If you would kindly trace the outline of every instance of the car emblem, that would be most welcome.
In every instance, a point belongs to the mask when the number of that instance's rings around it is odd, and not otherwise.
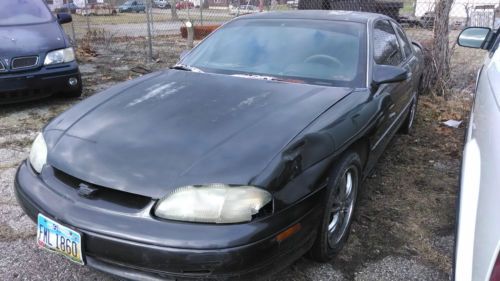
[[[91,198],[94,196],[95,196],[99,189],[96,187],[83,183],[82,182],[79,186],[78,191],[78,195],[87,198]]]

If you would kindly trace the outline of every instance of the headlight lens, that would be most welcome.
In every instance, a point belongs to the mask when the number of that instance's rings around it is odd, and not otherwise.
[[[155,214],[159,217],[174,220],[195,222],[218,223],[234,223],[251,221],[252,215],[257,214],[259,210],[271,201],[271,194],[264,190],[251,186],[230,186],[222,184],[212,184],[204,186],[186,186],[177,189],[159,201],[155,209]]]
[[[70,62],[75,60],[75,56],[73,48],[69,47],[71,48],[68,48],[52,51],[47,54],[45,58],[44,65],[49,65],[63,63]]]
[[[32,145],[32,146],[29,157],[29,161],[34,170],[38,173],[40,173],[47,160],[47,147],[42,133],[39,133]]]

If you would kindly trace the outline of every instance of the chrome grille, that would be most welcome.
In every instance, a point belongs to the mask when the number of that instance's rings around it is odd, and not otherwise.
[[[0,72],[6,71],[6,69],[1,60],[0,61]]]
[[[12,59],[11,65],[12,67],[12,69],[20,69],[33,67],[37,65],[38,61],[38,56],[30,56],[28,57],[20,57]]]

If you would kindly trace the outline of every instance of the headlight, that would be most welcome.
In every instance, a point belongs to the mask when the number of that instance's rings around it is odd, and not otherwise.
[[[177,189],[159,201],[155,209],[155,214],[159,217],[174,220],[195,222],[218,223],[234,223],[251,221],[253,215],[257,214],[261,208],[271,201],[271,194],[264,190],[251,186],[230,186],[222,184],[212,184],[204,186],[186,186]]]
[[[75,60],[75,55],[72,47],[68,48],[52,51],[47,54],[45,58],[44,65],[49,65],[63,63],[70,62]]]
[[[31,165],[36,172],[40,173],[47,159],[47,147],[42,133],[39,133],[32,145],[32,146],[29,157],[29,161]]]

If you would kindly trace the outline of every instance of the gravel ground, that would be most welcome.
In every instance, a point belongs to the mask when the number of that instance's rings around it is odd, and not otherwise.
[[[337,258],[329,263],[315,263],[303,257],[270,280],[289,280],[305,281],[328,280],[449,280],[454,240],[453,233],[456,195],[464,127],[457,129],[444,127],[441,122],[450,118],[463,120],[467,117],[470,100],[470,92],[464,89],[473,82],[473,74],[468,76],[464,86],[446,101],[427,96],[421,97],[415,133],[410,136],[397,135],[383,156],[373,174],[364,184],[359,200],[350,237],[347,245]],[[0,280],[117,280],[112,277],[89,268],[76,265],[61,257],[37,248],[35,242],[35,225],[23,212],[16,202],[13,191],[13,181],[16,167],[28,155],[31,141],[44,124],[59,113],[79,101],[61,98],[50,98],[45,100],[16,105],[0,106]],[[166,52],[154,63],[144,65],[141,61],[118,55],[111,50],[100,50],[98,56],[91,55],[95,50],[86,49],[79,52],[85,88],[83,99],[115,83],[136,77],[146,69],[155,70],[171,64],[177,60],[176,52]],[[168,48],[182,49],[178,42],[172,42]]]

